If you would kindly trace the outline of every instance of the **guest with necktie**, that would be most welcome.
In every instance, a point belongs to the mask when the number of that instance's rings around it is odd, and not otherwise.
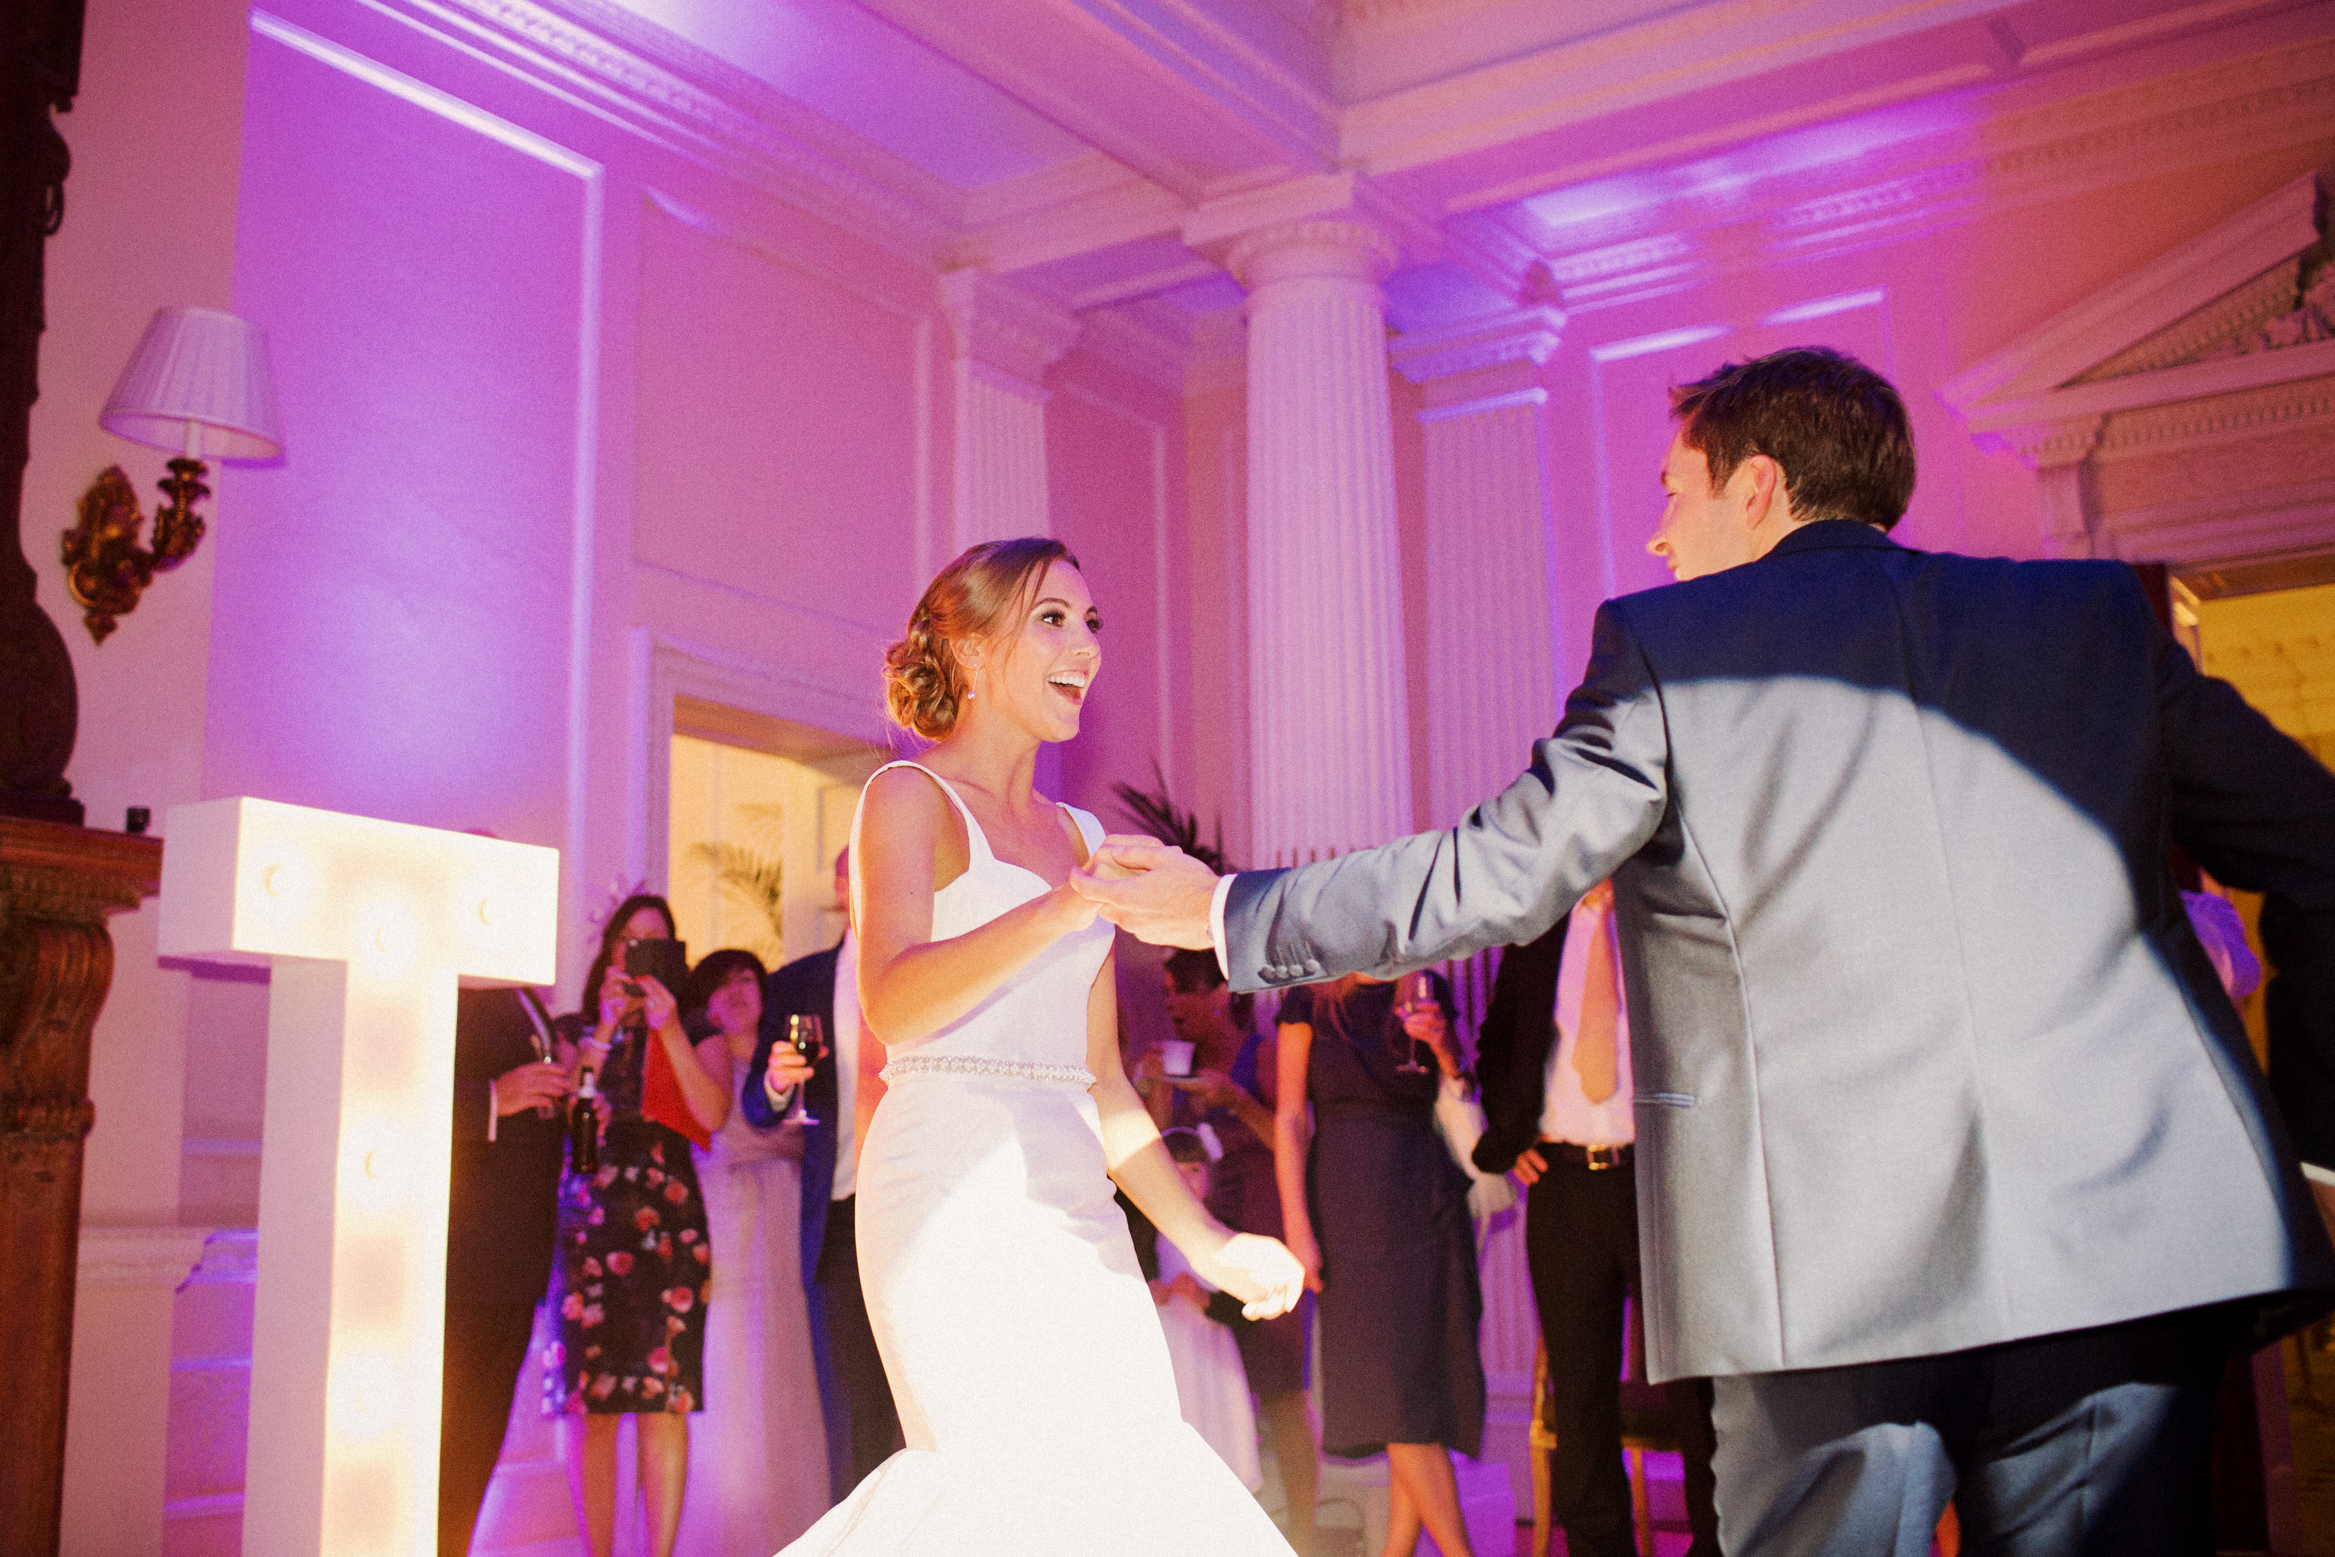
[[[1640,1291],[1629,1032],[1608,881],[1589,890],[1572,912],[1538,940],[1504,955],[1479,1040],[1479,1073],[1488,1126],[1473,1155],[1485,1173],[1512,1171],[1530,1187],[1526,1212],[1526,1254],[1547,1357],[1554,1450],[1551,1456],[1551,1511],[1574,1557],[1635,1557],[1630,1490],[1621,1461],[1621,1375],[1625,1301]],[[1718,1557],[1708,1380],[1686,1379],[1665,1386],[1682,1453],[1692,1557]]]

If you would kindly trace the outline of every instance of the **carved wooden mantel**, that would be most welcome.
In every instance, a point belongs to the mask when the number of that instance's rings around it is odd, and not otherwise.
[[[114,954],[106,920],[159,891],[162,842],[61,824],[0,817],[0,1329],[22,1369],[0,1405],[0,1547],[10,1557],[51,1557],[58,1549],[69,1360],[74,1307],[84,1143],[95,1114],[88,1093],[92,1031],[110,985]]]

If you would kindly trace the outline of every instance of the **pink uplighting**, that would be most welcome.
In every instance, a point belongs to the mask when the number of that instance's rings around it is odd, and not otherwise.
[[[748,803],[717,763],[677,800],[675,736],[776,759],[751,803],[795,807],[770,917],[791,961],[842,933],[825,887],[866,771],[912,742],[887,723],[880,665],[925,583],[970,541],[1044,532],[1075,552],[1106,626],[1079,737],[1040,756],[1039,789],[1127,829],[1118,786],[1164,787],[1239,866],[1339,853],[1415,827],[1448,827],[1525,765],[1582,672],[1600,603],[1673,581],[1652,554],[1673,386],[1783,346],[1835,347],[1890,377],[1909,408],[1920,474],[1897,540],[1980,556],[2124,558],[2210,572],[2335,545],[2335,348],[2304,304],[2335,160],[2335,0],[1961,0],[1944,5],[1235,0],[92,0],[47,304],[22,527],[41,602],[71,644],[82,720],[70,782],[97,827],[149,808],[176,867],[238,802],[387,847],[358,873],[512,860],[530,884],[525,952],[437,948],[384,984],[402,1045],[446,1085],[456,974],[540,984],[549,1017],[596,1009],[582,982],[616,900],[675,889],[693,857],[676,815]],[[434,1208],[402,1211],[396,1344],[358,1365],[354,1322],[303,1317],[308,1411],[281,1454],[247,1435],[269,1420],[270,1244],[366,1216],[345,1140],[287,1136],[276,1088],[303,958],[362,970],[363,946],[183,934],[153,905],[114,919],[115,981],[96,1035],[63,1549],[167,1557],[290,1551],[273,1476],[308,1476],[365,1433],[404,1443],[377,1510],[381,1550],[427,1550],[426,1355],[451,1138],[418,1091],[366,1116]],[[113,382],[162,308],[264,334],[281,456],[212,441],[207,540],[98,647],[66,592],[57,539],[98,471],[119,462],[149,509],[170,453],[100,427]],[[1517,1213],[1483,1224],[1481,1352],[1492,1424],[1463,1491],[1488,1557],[1531,1511],[1529,1400],[1537,1327]],[[482,1557],[583,1550],[542,1387],[538,1332],[472,1551]],[[1325,1472],[1322,1550],[1385,1530],[1385,1460]],[[1157,960],[1121,940],[1120,987],[1139,1041],[1169,1032]],[[678,1551],[740,1557],[701,1479]],[[1490,974],[1456,969],[1461,1023],[1480,1021]],[[340,1178],[271,1201],[294,1156]],[[274,983],[202,960],[228,951],[275,957]],[[407,893],[415,946],[454,921]],[[655,1557],[654,1533],[626,1515],[614,1553]],[[226,875],[199,890],[259,903]]]

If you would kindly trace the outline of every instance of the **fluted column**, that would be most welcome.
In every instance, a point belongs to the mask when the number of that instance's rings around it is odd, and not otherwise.
[[[1385,841],[1411,830],[1410,737],[1404,657],[1391,421],[1380,279],[1396,258],[1393,243],[1370,222],[1332,219],[1281,223],[1248,233],[1231,248],[1227,266],[1248,290],[1248,534],[1251,680],[1252,852],[1256,864],[1299,861]]]
[[[1043,379],[1046,369],[1068,349],[1078,334],[1079,321],[979,271],[958,271],[941,278],[942,295],[955,343],[954,546],[958,550],[980,541],[1049,533]]]
[[[1391,354],[1397,370],[1424,388],[1425,564],[1424,681],[1427,691],[1428,809],[1421,825],[1448,827],[1522,771],[1530,743],[1554,728],[1560,685],[1552,617],[1552,490],[1546,443],[1546,394],[1537,371],[1557,345],[1565,317],[1555,309],[1533,308],[1397,340]],[[1526,1467],[1533,1354],[1538,1335],[1519,1211],[1498,1217],[1479,1248],[1484,1311],[1478,1343],[1489,1390],[1486,1456]],[[1489,953],[1449,966],[1468,1032],[1480,1022],[1495,962]],[[1530,1493],[1527,1476],[1519,1477],[1520,1499]]]
[[[1424,682],[1427,690],[1428,826],[1449,827],[1524,768],[1529,744],[1554,728],[1559,691],[1552,618],[1551,484],[1546,451],[1546,391],[1537,383],[1538,369],[1557,345],[1565,316],[1552,309],[1532,308],[1466,326],[1402,338],[1392,351],[1396,365],[1412,382],[1424,385],[1425,567]]]

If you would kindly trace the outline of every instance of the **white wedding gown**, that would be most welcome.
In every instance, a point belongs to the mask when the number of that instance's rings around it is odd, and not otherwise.
[[[893,1049],[858,1171],[857,1233],[862,1285],[908,1443],[786,1551],[789,1557],[1168,1557],[1287,1557],[1290,1550],[1257,1502],[1182,1418],[1163,1334],[1109,1181],[1086,1061],[1088,991],[1113,943],[1112,926],[1102,921],[1056,942],[967,1016],[921,1042]],[[1048,890],[1037,874],[998,860],[964,801],[934,776],[965,822],[970,868],[934,895],[934,940],[958,937]],[[1094,816],[1068,807],[1091,850],[1103,835]]]

